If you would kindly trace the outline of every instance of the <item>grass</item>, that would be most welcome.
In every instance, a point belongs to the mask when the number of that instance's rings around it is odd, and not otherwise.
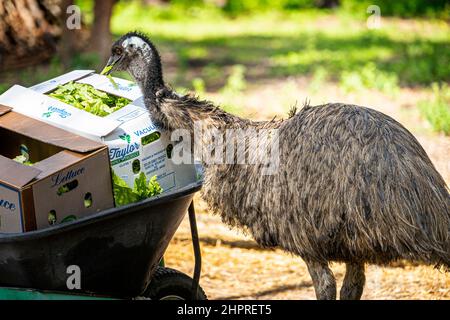
[[[116,5],[112,25],[113,32],[116,37],[128,31],[137,29],[147,32],[160,49],[166,64],[166,78],[176,88],[183,91],[196,90],[199,94],[214,93],[222,97],[226,106],[232,103],[234,97],[245,94],[246,83],[257,85],[273,79],[284,79],[292,77],[307,77],[310,82],[309,88],[318,93],[326,83],[336,83],[348,93],[362,92],[367,89],[395,95],[399,89],[407,87],[429,90],[434,82],[448,83],[450,79],[450,27],[446,22],[438,20],[411,19],[407,21],[395,18],[382,19],[382,28],[378,30],[369,30],[366,25],[365,15],[351,15],[344,11],[308,10],[294,12],[263,12],[231,17],[212,7],[143,7],[137,2],[120,2]],[[62,73],[62,68],[56,59],[48,65],[3,75],[0,81],[0,93],[13,83],[30,85]],[[98,69],[102,67],[96,57],[79,55],[74,58],[71,68],[89,68]],[[235,105],[234,111],[239,112],[243,105]]]
[[[429,122],[434,130],[437,132],[442,132],[447,135],[450,135],[450,88],[446,83],[439,85],[437,82],[432,85],[433,94],[433,98],[429,101],[424,101],[420,102],[419,107],[422,114]]]
[[[211,13],[200,10],[181,14],[173,13],[167,17],[162,14],[166,9],[143,9],[136,5],[123,5],[118,7],[113,23],[113,31],[118,35],[133,29],[140,29],[148,32],[158,45],[175,54],[179,61],[180,73],[191,67],[205,68],[212,62],[217,66],[222,68],[235,64],[245,65],[248,70],[248,77],[282,77],[294,75],[312,75],[317,67],[325,67],[333,80],[338,80],[342,72],[357,72],[369,61],[373,62],[380,71],[389,75],[396,74],[401,85],[428,85],[435,81],[447,81],[450,77],[449,26],[443,22],[435,21],[416,20],[408,30],[399,30],[402,24],[395,20],[384,23],[383,29],[377,31],[367,29],[365,22],[340,12],[307,11],[294,13],[263,13],[231,19],[217,12]],[[213,85],[217,79],[212,78],[204,81]],[[183,77],[179,77],[176,81],[183,83]]]
[[[373,62],[365,63],[362,68],[356,71],[342,71],[340,79],[340,86],[348,92],[361,90],[365,88],[370,89],[374,89],[391,94],[395,94],[398,90],[398,77],[396,73],[392,73],[379,70]]]

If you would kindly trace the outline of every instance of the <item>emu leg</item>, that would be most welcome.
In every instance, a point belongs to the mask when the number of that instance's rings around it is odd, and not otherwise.
[[[342,287],[340,291],[340,300],[360,300],[363,293],[365,282],[365,272],[363,263],[346,263],[346,272]]]
[[[334,276],[332,272],[327,263],[306,262],[310,275],[312,279],[315,290],[316,296],[318,300],[336,300],[336,281]]]

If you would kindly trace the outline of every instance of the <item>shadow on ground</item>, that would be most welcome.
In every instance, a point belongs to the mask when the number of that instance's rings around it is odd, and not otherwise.
[[[287,285],[283,285],[275,287],[270,289],[259,291],[255,293],[249,294],[244,294],[225,296],[216,298],[216,299],[221,300],[233,300],[245,298],[249,296],[256,298],[260,298],[265,296],[269,296],[288,291],[294,290],[298,290],[311,287],[313,285],[312,282],[306,282],[306,281],[299,284]]]

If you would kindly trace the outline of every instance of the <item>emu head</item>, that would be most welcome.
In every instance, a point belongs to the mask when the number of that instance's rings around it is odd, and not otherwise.
[[[164,88],[164,84],[162,72],[161,60],[158,51],[148,37],[141,33],[135,32],[130,32],[123,36],[113,44],[111,51],[111,55],[108,61],[107,65],[102,73],[108,75],[114,71],[128,71],[141,88],[144,94],[155,94],[157,90]]]

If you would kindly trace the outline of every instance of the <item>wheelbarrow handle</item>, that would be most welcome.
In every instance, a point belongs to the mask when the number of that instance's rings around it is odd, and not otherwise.
[[[197,227],[195,211],[194,202],[192,201],[190,205],[188,210],[190,226],[194,253],[195,261],[194,273],[193,277],[192,290],[192,300],[196,300],[198,291],[201,272],[201,263],[202,265],[201,257],[201,253]]]

